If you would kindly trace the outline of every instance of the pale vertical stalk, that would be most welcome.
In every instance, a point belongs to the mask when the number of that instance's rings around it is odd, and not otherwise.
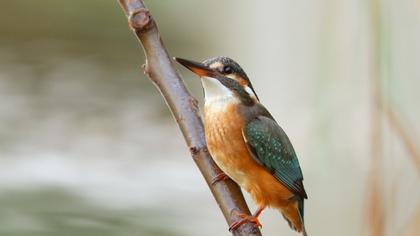
[[[371,34],[370,74],[371,82],[371,138],[370,136],[371,148],[370,152],[371,158],[371,168],[368,179],[367,186],[367,195],[366,210],[367,224],[369,235],[374,236],[384,236],[384,230],[385,216],[384,207],[384,203],[382,195],[381,180],[383,164],[383,150],[381,109],[383,105],[382,98],[381,71],[381,45],[380,36],[381,30],[380,19],[381,15],[380,10],[380,0],[370,0]]]

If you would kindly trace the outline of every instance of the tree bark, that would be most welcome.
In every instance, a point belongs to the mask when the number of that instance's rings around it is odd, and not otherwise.
[[[212,181],[221,171],[214,162],[209,154],[206,145],[203,125],[199,115],[197,101],[190,95],[176,70],[170,57],[162,41],[155,21],[150,13],[146,8],[142,0],[119,0],[121,6],[127,17],[130,29],[134,32],[142,46],[146,57],[146,63],[143,67],[145,73],[160,91],[180,128],[191,153],[193,159],[200,170],[220,208],[225,218],[228,225],[230,225],[238,219],[236,212],[251,214],[247,206],[239,186],[231,180],[222,181],[212,184]],[[233,232],[233,235],[238,236],[252,235],[257,236],[262,235],[254,223],[246,223]]]

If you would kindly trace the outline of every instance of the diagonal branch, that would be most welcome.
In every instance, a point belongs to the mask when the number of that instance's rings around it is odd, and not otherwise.
[[[221,170],[216,166],[208,152],[205,141],[203,124],[199,116],[197,102],[188,92],[182,80],[178,74],[164,46],[159,34],[156,23],[150,13],[146,8],[142,0],[119,0],[120,4],[128,19],[128,24],[139,40],[144,50],[146,57],[146,63],[143,68],[146,75],[152,80],[163,96],[182,132],[186,142],[191,152],[193,159],[204,177],[226,220],[229,225],[238,220],[235,211],[250,214],[240,189],[233,181],[221,181],[211,185],[212,180]],[[252,235],[257,236],[261,234],[258,228],[252,223],[248,223],[243,225],[232,234],[238,236]]]

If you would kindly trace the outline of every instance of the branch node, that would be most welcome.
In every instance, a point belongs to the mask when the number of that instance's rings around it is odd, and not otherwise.
[[[190,95],[189,101],[191,105],[194,110],[198,111],[198,100],[191,96]]]
[[[142,32],[146,31],[151,28],[153,22],[152,17],[150,13],[147,9],[143,8],[139,8],[129,13],[128,20],[129,27],[137,32]]]
[[[200,150],[196,147],[190,147],[190,151],[192,154],[193,155],[197,155],[199,151]]]
[[[150,74],[149,67],[147,62],[143,63],[145,64],[142,64],[141,68],[142,68],[144,75],[148,76],[150,79]]]
[[[195,156],[201,152],[206,153],[208,152],[208,150],[206,146],[200,147],[194,146],[192,146],[189,148],[192,155]]]

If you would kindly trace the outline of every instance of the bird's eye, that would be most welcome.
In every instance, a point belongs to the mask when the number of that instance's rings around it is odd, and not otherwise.
[[[226,74],[230,74],[234,72],[233,71],[232,67],[228,66],[226,66],[223,68],[223,72]]]

